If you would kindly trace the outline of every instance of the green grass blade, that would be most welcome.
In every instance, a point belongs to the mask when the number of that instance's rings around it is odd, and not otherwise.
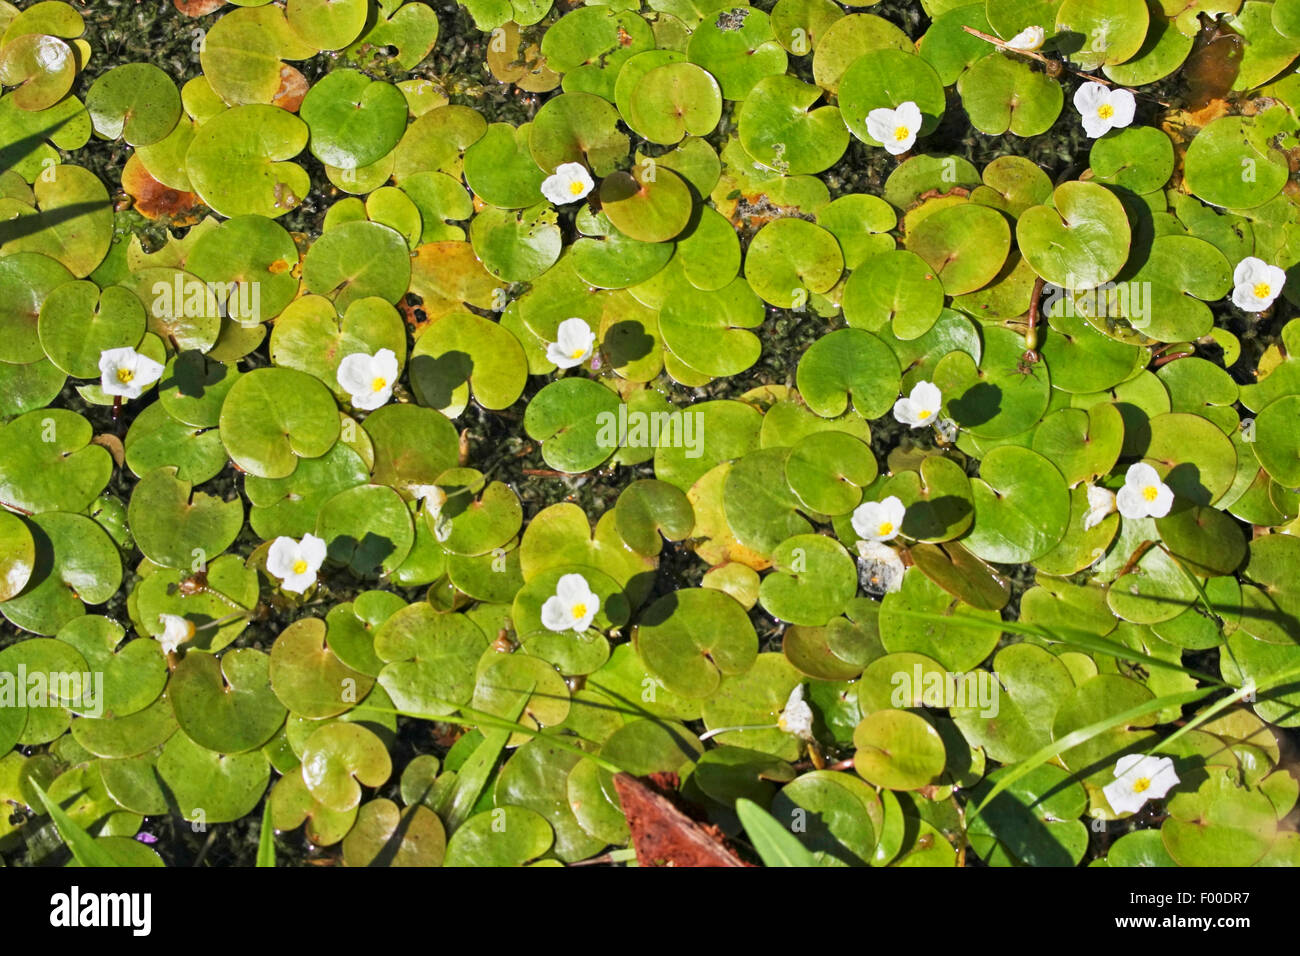
[[[508,729],[495,728],[488,731],[474,751],[461,767],[457,775],[450,797],[445,818],[446,827],[449,833],[454,832],[468,819],[481,795],[491,773],[512,732]],[[516,722],[526,706],[535,684],[521,694],[507,712],[511,722]]]
[[[271,802],[268,795],[265,804],[260,829],[258,850],[256,860],[256,867],[267,867],[274,868],[276,864],[276,857],[274,839],[274,829],[271,818]]]
[[[818,867],[817,859],[799,841],[795,836],[766,811],[753,802],[745,798],[739,798],[736,803],[736,812],[754,848],[767,867]]]
[[[46,811],[55,823],[58,832],[76,860],[84,867],[116,868],[120,866],[100,844],[85,830],[73,821],[69,815],[53,800],[49,797],[40,785],[33,780],[28,780],[44,805]]]
[[[1062,738],[1051,742],[1022,761],[1012,766],[1008,772],[1000,778],[974,811],[967,814],[967,823],[976,816],[997,796],[1015,782],[1060,753],[1079,745],[1120,724],[1170,706],[1179,706],[1202,699],[1218,689],[1213,687],[1200,690],[1162,696],[1135,706],[1074,731]]]

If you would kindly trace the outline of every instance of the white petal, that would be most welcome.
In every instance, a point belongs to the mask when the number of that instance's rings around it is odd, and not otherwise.
[[[1141,754],[1126,754],[1118,758],[1112,775],[1117,778],[1122,777],[1145,759]]]
[[[1112,782],[1103,787],[1103,792],[1109,804],[1116,814],[1123,814],[1139,811],[1146,801],[1145,795],[1134,794],[1130,783],[1125,779],[1121,779]]]
[[[920,130],[923,122],[922,114],[917,104],[913,101],[905,101],[896,109],[895,114],[898,125],[904,126],[914,134]]]
[[[1109,91],[1105,85],[1097,82],[1091,82],[1081,85],[1076,91],[1073,98],[1073,103],[1077,111],[1084,117],[1095,117],[1099,108],[1108,101]]]
[[[541,619],[543,624],[547,629],[558,632],[568,630],[573,623],[568,604],[557,596],[551,596],[544,603],[541,610]]]
[[[1268,266],[1266,280],[1275,296],[1281,292],[1285,285],[1286,279],[1286,273],[1282,268],[1275,266]]]
[[[906,509],[900,499],[896,496],[891,495],[882,500],[881,505],[884,520],[894,525],[896,529],[901,525],[904,519]]]
[[[1148,463],[1139,461],[1131,464],[1126,473],[1125,485],[1140,490],[1152,485],[1161,483],[1158,472]]]
[[[372,356],[365,353],[353,353],[344,357],[340,362],[336,375],[340,388],[352,395],[358,395],[370,389],[375,375]]]
[[[942,403],[942,394],[940,389],[932,383],[927,381],[920,381],[914,386],[909,395],[910,400],[921,410],[927,410],[934,414],[938,412]]]
[[[1159,765],[1149,776],[1151,783],[1150,787],[1146,793],[1153,799],[1163,798],[1174,786],[1181,782],[1175,770],[1172,758],[1160,758]]]
[[[1089,530],[1097,525],[1116,509],[1116,495],[1108,489],[1088,484],[1086,491],[1089,510],[1084,519],[1084,530]]]
[[[314,572],[309,573],[305,572],[302,574],[292,574],[282,580],[281,586],[282,590],[293,593],[302,593],[312,586],[316,580],[316,576]]]
[[[267,553],[266,565],[268,572],[277,577],[284,578],[292,574],[292,567],[295,562],[298,546],[294,539],[286,536],[280,536],[273,541]]]
[[[392,394],[392,389],[390,385],[386,385],[378,391],[374,390],[373,386],[369,386],[365,389],[350,395],[351,404],[357,409],[367,411],[377,409],[388,402]]]
[[[1253,256],[1249,256],[1242,259],[1237,265],[1234,271],[1233,280],[1235,285],[1253,285],[1258,282],[1266,280],[1268,265],[1263,260]]]
[[[1117,508],[1122,517],[1132,520],[1148,517],[1148,505],[1140,489],[1136,487],[1126,485],[1119,490],[1116,497]]]
[[[1275,296],[1271,295],[1265,298],[1255,296],[1252,285],[1238,285],[1233,289],[1232,298],[1233,304],[1244,311],[1255,313],[1265,311],[1274,301]]]
[[[383,378],[390,383],[394,382],[399,376],[399,365],[395,353],[390,349],[381,349],[375,354],[373,368],[376,375]]]
[[[567,191],[565,179],[557,174],[545,179],[541,186],[541,191],[544,197],[553,204],[562,205],[572,200]]]
[[[880,523],[880,504],[876,502],[864,502],[857,507],[852,514],[851,525],[860,538],[872,541],[879,540],[874,534]]]
[[[1113,111],[1110,121],[1113,128],[1123,128],[1129,126],[1134,118],[1135,110],[1135,98],[1129,90],[1122,88],[1115,88],[1109,94],[1108,101]]]
[[[1043,45],[1045,38],[1045,30],[1040,26],[1029,26],[1012,37],[1006,44],[1010,48],[1021,51],[1036,51]]]
[[[895,403],[893,409],[893,415],[898,422],[916,428],[924,424],[917,416],[917,408],[909,398],[900,398]]]
[[[307,532],[303,537],[299,546],[299,555],[308,562],[310,568],[314,571],[322,565],[327,555],[327,546],[324,539]]]
[[[560,577],[556,586],[556,595],[562,600],[570,604],[579,602],[591,594],[590,588],[586,580],[580,573],[569,573]]]
[[[884,147],[889,154],[893,155],[900,155],[910,150],[915,143],[916,137],[916,130],[909,130],[908,135],[902,140],[897,140],[891,136],[884,141]]]
[[[1157,498],[1149,504],[1148,510],[1151,517],[1159,518],[1166,516],[1169,512],[1174,499],[1174,495],[1171,489],[1163,483],[1158,483],[1157,488]]]
[[[1096,116],[1091,116],[1085,115],[1082,119],[1082,124],[1084,128],[1086,135],[1091,138],[1098,138],[1109,132],[1113,124],[1109,121]]]
[[[874,139],[886,144],[893,139],[894,132],[899,124],[895,110],[883,107],[871,110],[866,119],[866,126],[868,134]]]

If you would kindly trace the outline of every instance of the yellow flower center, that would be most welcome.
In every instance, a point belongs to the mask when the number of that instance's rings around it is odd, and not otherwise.
[[[375,377],[372,381],[371,385],[372,391],[378,393],[387,387],[388,383],[386,379],[382,377]]]
[[[309,565],[305,560],[300,559],[295,561],[292,567],[293,573],[296,575],[301,575],[307,572]]]
[[[571,611],[574,618],[579,620],[586,616],[587,611],[587,607],[585,603],[578,603],[572,606]]]
[[[894,532],[894,525],[890,522],[887,521],[880,524],[878,530],[878,534],[883,537],[886,537],[890,535]]]
[[[894,132],[894,139],[899,142],[906,140],[911,134],[909,129],[905,126],[897,126]]]
[[[924,420],[928,418],[932,414],[930,410],[926,409],[923,409],[918,412],[918,419]]]
[[[572,350],[569,355],[570,358],[575,360],[580,359],[586,354],[586,347],[579,347]]]
[[[116,376],[119,382],[123,384],[131,383],[136,374],[129,368],[118,368],[116,372]]]
[[[1133,793],[1142,793],[1151,787],[1151,779],[1143,777],[1135,781],[1133,785]]]
[[[1158,488],[1155,486],[1146,486],[1142,493],[1145,500],[1149,502],[1155,501],[1158,496]]]
[[[1268,283],[1260,282],[1255,285],[1252,290],[1255,297],[1260,299],[1264,299],[1269,297],[1271,293],[1271,287]]]
[[[1113,106],[1107,103],[1100,106],[1097,112],[1098,117],[1102,119],[1110,119],[1114,114]]]
[[[579,180],[575,180],[570,183],[569,188],[571,195],[578,196],[583,192],[583,185]]]

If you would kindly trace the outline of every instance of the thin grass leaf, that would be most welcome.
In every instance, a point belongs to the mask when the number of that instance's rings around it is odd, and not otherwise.
[[[800,842],[797,838],[770,814],[753,802],[745,798],[739,798],[736,803],[736,812],[754,848],[767,867],[814,867],[818,865],[816,858]]]
[[[444,818],[448,832],[454,832],[471,816],[492,771],[512,733],[507,729],[491,729],[461,767],[450,793]],[[528,687],[507,710],[509,720],[516,722],[523,711],[535,687],[535,683]]]
[[[1062,738],[1051,742],[1024,760],[1012,766],[1008,772],[999,779],[973,812],[968,813],[967,822],[975,817],[998,795],[1012,784],[1059,754],[1091,739],[1120,724],[1170,706],[1179,706],[1199,700],[1214,692],[1218,688],[1205,688],[1200,690],[1162,696],[1113,715],[1074,731]]]
[[[1085,631],[1068,628],[1051,630],[1037,625],[1028,625],[1012,621],[992,622],[959,614],[947,615],[896,608],[892,613],[925,621],[986,630],[993,627],[1022,636],[1032,636],[1089,651],[1162,668],[1177,670],[1200,681],[1210,683],[1219,688],[1230,688],[1228,684],[1213,675],[1159,658]]]
[[[51,798],[35,780],[28,780],[54,822],[58,832],[76,860],[84,867],[116,868],[121,866],[89,833],[73,821],[69,815]]]
[[[274,868],[276,864],[276,857],[274,839],[274,829],[271,818],[271,803],[269,797],[265,803],[260,829],[258,850],[256,860],[256,867],[267,867]]]

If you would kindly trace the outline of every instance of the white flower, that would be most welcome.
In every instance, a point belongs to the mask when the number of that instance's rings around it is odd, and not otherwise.
[[[1158,799],[1164,797],[1170,789],[1180,782],[1170,758],[1130,754],[1119,758],[1113,772],[1117,779],[1102,789],[1112,809],[1118,814],[1138,811],[1148,799]]]
[[[550,630],[560,632],[571,629],[579,633],[584,632],[591,624],[600,607],[600,599],[590,589],[586,580],[580,573],[562,575],[556,585],[556,593],[547,599],[540,612],[544,626]]]
[[[1089,530],[1102,522],[1105,518],[1116,510],[1116,495],[1108,489],[1089,484],[1086,488],[1088,505],[1089,509],[1084,519],[1084,531]]]
[[[809,705],[803,699],[805,686],[801,683],[791,691],[785,706],[778,719],[778,726],[780,730],[793,734],[805,740],[813,739],[812,728],[814,716]]]
[[[1261,312],[1270,307],[1282,290],[1286,279],[1284,269],[1270,265],[1258,258],[1251,256],[1241,260],[1234,272],[1234,287],[1231,299],[1235,305],[1247,312]]]
[[[914,428],[932,424],[942,405],[942,396],[939,388],[930,382],[920,381],[913,388],[909,395],[896,401],[893,410],[894,417],[898,421]]]
[[[417,501],[421,501],[426,512],[436,518],[440,517],[441,511],[447,500],[446,492],[435,484],[418,484],[409,487],[411,492]]]
[[[374,356],[364,353],[355,353],[345,356],[338,367],[337,378],[340,387],[349,394],[352,405],[357,409],[368,410],[376,409],[387,403],[392,394],[393,385],[397,378],[399,370],[395,353],[390,349],[380,349]]]
[[[172,614],[161,613],[158,620],[163,624],[164,630],[162,634],[155,636],[165,654],[175,653],[179,645],[189,640],[194,636],[196,629],[193,623],[181,616]]]
[[[588,170],[580,162],[561,163],[555,170],[554,174],[546,178],[541,186],[541,191],[546,199],[557,205],[569,203],[583,199],[591,192],[595,184]]]
[[[300,542],[286,536],[277,537],[269,549],[266,562],[267,570],[275,576],[281,578],[283,591],[302,593],[315,583],[318,570],[326,557],[327,549],[323,539],[307,533]]]
[[[1174,497],[1172,490],[1161,481],[1155,469],[1144,462],[1137,462],[1130,466],[1126,474],[1125,483],[1116,496],[1116,502],[1119,512],[1124,518],[1135,519],[1149,517],[1162,518],[1169,513]]]
[[[869,135],[880,142],[890,154],[897,155],[907,152],[913,145],[922,124],[922,115],[916,103],[912,101],[906,101],[895,109],[879,108],[871,110],[866,119],[866,127]]]
[[[1135,109],[1135,102],[1132,92],[1122,88],[1109,88],[1099,82],[1088,82],[1075,91],[1073,103],[1081,115],[1085,131],[1090,138],[1098,138],[1112,129],[1128,127],[1133,120]]]
[[[560,323],[557,330],[557,341],[550,343],[547,349],[547,359],[560,368],[566,369],[581,365],[594,351],[595,335],[586,321],[580,318],[569,318]]]
[[[851,522],[853,528],[860,538],[870,541],[881,542],[891,539],[898,534],[905,514],[905,507],[897,496],[891,495],[880,501],[860,504],[853,512]]]
[[[899,591],[906,569],[896,550],[881,542],[860,540],[856,543],[859,556],[860,576],[864,578],[863,585],[870,591],[881,594]]]
[[[1018,33],[1005,43],[1008,48],[1019,51],[1036,51],[1041,48],[1045,40],[1045,32],[1042,26],[1030,26]]]
[[[144,390],[160,378],[164,370],[164,366],[129,347],[102,350],[99,362],[102,389],[105,394],[130,399],[138,398]]]

